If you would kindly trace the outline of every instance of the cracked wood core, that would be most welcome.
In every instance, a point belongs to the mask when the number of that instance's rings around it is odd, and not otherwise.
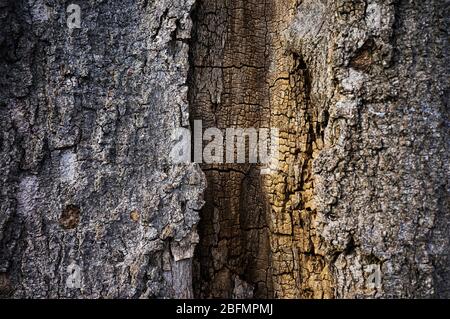
[[[261,176],[259,165],[251,164],[202,165],[208,181],[205,197],[206,205],[202,210],[199,230],[201,240],[197,248],[196,294],[200,297],[330,297],[332,293],[329,273],[323,258],[314,248],[318,243],[311,225],[315,216],[315,208],[313,198],[312,162],[323,144],[324,127],[327,119],[318,106],[310,101],[310,76],[307,67],[301,57],[287,49],[283,34],[292,22],[296,11],[296,1],[206,1],[199,2],[193,16],[194,22],[193,43],[191,54],[191,74],[190,115],[192,120],[203,120],[203,127],[278,128],[280,132],[280,159],[279,170],[273,175]],[[241,289],[243,282],[247,289]]]

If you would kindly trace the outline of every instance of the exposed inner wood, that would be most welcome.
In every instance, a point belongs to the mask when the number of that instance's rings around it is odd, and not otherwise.
[[[224,129],[230,127],[251,128],[278,128],[280,132],[280,165],[274,174],[261,176],[259,166],[255,164],[201,165],[207,177],[208,185],[205,196],[206,204],[201,213],[200,240],[196,253],[197,267],[194,280],[195,292],[198,297],[331,297],[330,276],[326,264],[315,248],[319,245],[311,225],[315,214],[315,207],[311,197],[314,185],[311,175],[312,160],[323,144],[323,130],[328,117],[309,98],[310,79],[307,67],[301,56],[286,50],[283,34],[295,15],[296,1],[218,1],[206,0],[199,2],[193,15],[194,27],[191,51],[190,121],[203,120],[203,129],[214,127]]]

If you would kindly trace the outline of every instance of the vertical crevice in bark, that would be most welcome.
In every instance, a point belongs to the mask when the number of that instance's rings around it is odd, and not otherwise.
[[[206,204],[202,211],[199,229],[200,241],[196,253],[195,290],[198,297],[271,297],[290,298],[331,297],[330,275],[324,259],[317,249],[320,243],[314,229],[315,208],[313,194],[312,162],[322,147],[324,130],[329,117],[317,101],[310,101],[311,74],[303,57],[288,50],[285,33],[295,15],[296,1],[220,1],[199,0],[193,18],[194,26],[191,50],[190,103],[191,124],[196,120],[203,119],[203,128],[216,127],[223,129],[230,127],[278,128],[280,132],[280,165],[273,174],[261,177],[258,165],[201,165],[209,181],[205,196]]]
[[[265,38],[267,32],[265,23],[267,7],[265,2],[203,0],[197,2],[197,7],[193,15],[194,27],[191,51],[191,77],[190,81],[191,125],[193,120],[202,120],[204,129],[212,127],[223,129],[230,127],[249,128],[267,127],[267,88],[265,77],[267,70],[267,56]],[[272,297],[271,279],[269,254],[268,227],[266,216],[267,206],[262,190],[260,170],[256,164],[239,164],[213,165],[203,164],[202,167],[207,177],[208,185],[205,195],[206,204],[202,210],[199,229],[200,241],[196,251],[197,269],[195,274],[194,287],[198,297]]]

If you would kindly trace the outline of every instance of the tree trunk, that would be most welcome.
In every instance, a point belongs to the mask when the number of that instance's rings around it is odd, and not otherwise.
[[[415,0],[243,0],[79,1],[81,26],[71,26],[71,1],[41,0],[0,0],[0,121],[1,125],[0,144],[0,297],[212,298],[333,298],[450,297],[449,123],[448,118],[448,3],[444,0],[423,1]],[[173,164],[170,159],[177,127],[192,129],[197,119],[206,128],[279,128],[279,165],[272,174],[261,175],[261,164]]]

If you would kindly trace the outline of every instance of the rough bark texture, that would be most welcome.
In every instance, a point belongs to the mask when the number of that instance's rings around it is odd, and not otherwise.
[[[192,25],[189,16],[193,1],[81,1],[81,29],[68,29],[66,25],[66,9],[70,2],[39,1],[2,1],[1,6],[1,111],[1,178],[2,184],[0,226],[0,294],[16,297],[192,297],[190,274],[194,245],[198,240],[196,229],[204,184],[203,175],[196,165],[182,167],[170,165],[168,158],[172,130],[177,127],[189,125],[186,81],[188,69],[188,40]],[[80,266],[82,273],[82,289],[66,288],[67,268],[72,262]]]
[[[448,116],[448,1],[390,0],[247,0],[81,1],[82,28],[70,30],[66,25],[66,7],[71,3],[53,0],[19,1],[0,0],[0,155],[0,297],[241,297],[287,298],[450,297],[449,123]],[[173,130],[203,119],[203,128],[227,127],[280,128],[280,166],[272,175],[261,175],[259,164],[172,165],[169,161]],[[67,267],[75,262],[82,270],[81,290],[66,287]],[[374,267],[380,269],[381,285],[370,285]]]

